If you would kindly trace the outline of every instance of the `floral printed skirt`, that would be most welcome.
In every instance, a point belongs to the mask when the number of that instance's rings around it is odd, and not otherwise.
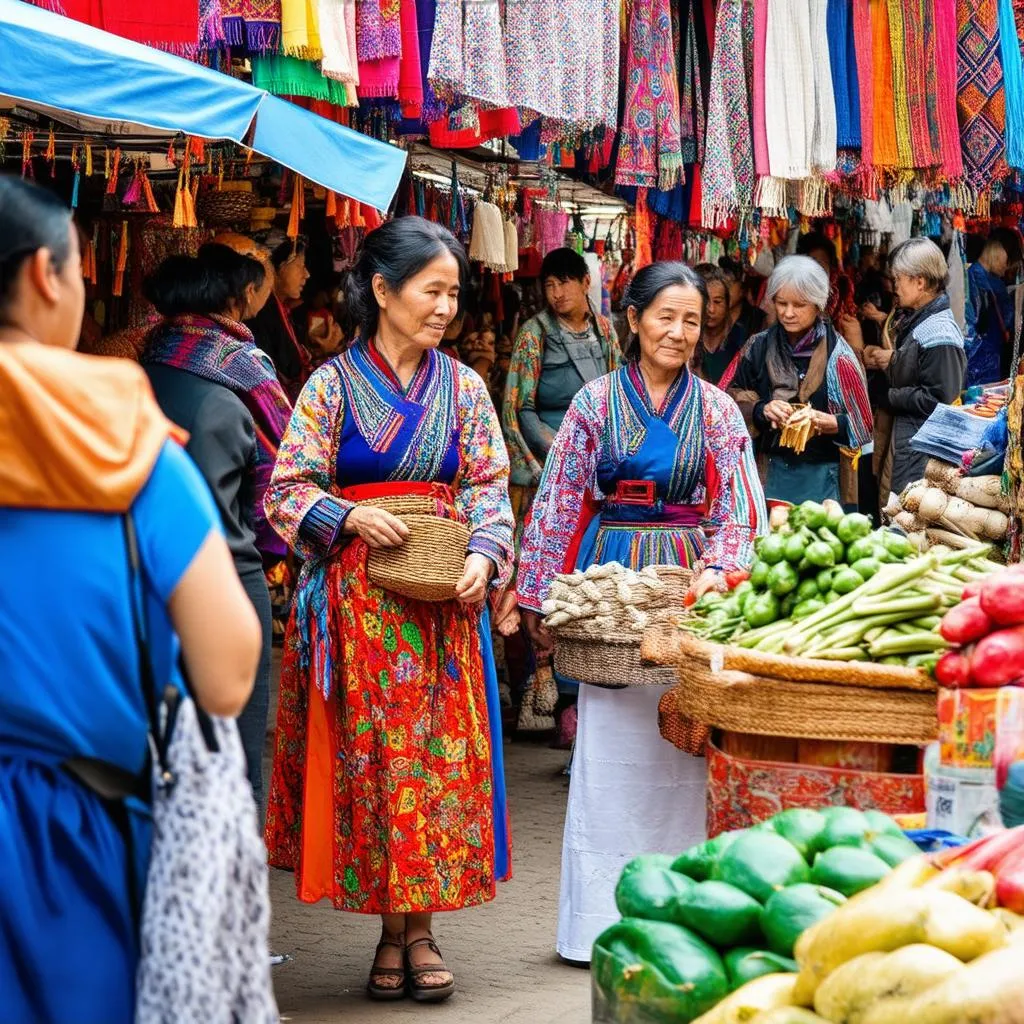
[[[339,909],[374,914],[454,910],[488,901],[495,895],[495,850],[490,737],[478,615],[455,602],[436,604],[413,601],[369,585],[365,573],[367,546],[358,541],[345,547],[323,572],[327,593],[326,637],[313,637],[313,647],[329,650],[333,683],[326,701],[302,662],[294,611],[286,639],[266,836],[270,865],[295,870],[298,897],[308,903],[328,896]]]

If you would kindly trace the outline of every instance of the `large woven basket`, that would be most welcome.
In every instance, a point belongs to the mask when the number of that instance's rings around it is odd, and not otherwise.
[[[658,709],[658,719],[659,731],[662,737],[684,752],[694,756],[703,756],[710,733],[709,726],[683,714],[679,708],[679,698],[678,687],[666,692],[660,699]]]
[[[675,671],[671,668],[646,666],[642,664],[640,654],[640,634],[607,634],[599,638],[559,631],[557,638],[554,659],[556,671],[561,675],[586,683],[607,688],[624,688],[629,686],[668,685],[675,681]]]
[[[413,496],[375,498],[362,503],[383,509],[400,518],[410,530],[410,537],[402,546],[391,548],[371,549],[367,561],[367,575],[371,584],[412,599],[430,602],[441,602],[454,599],[456,585],[463,576],[470,533],[464,524],[438,515],[436,501],[427,497]]]
[[[200,195],[198,203],[198,215],[205,224],[213,226],[234,226],[248,223],[256,201],[256,195],[251,191],[209,190]]]

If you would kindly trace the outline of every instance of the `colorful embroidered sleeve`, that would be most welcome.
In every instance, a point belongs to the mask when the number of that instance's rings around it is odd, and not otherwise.
[[[591,382],[576,395],[560,427],[549,455],[523,538],[517,582],[520,607],[539,613],[554,576],[564,571],[566,557],[586,510],[586,496],[597,492],[596,478],[601,432],[607,419],[609,377],[604,377]]]
[[[727,570],[749,567],[753,559],[753,544],[755,537],[767,531],[768,517],[764,495],[757,469],[751,439],[739,410],[734,401],[716,388],[705,385],[707,441],[709,451],[713,452],[721,482],[718,494],[711,504],[708,515],[708,526],[714,530],[704,554],[705,564]]]
[[[854,351],[843,339],[838,338],[827,371],[827,382],[830,411],[836,416],[839,423],[838,443],[849,448],[860,449],[873,440],[873,417],[864,370]]]
[[[473,370],[459,364],[460,455],[461,467],[457,487],[456,505],[467,518],[471,533],[469,551],[485,555],[493,560],[497,568],[494,584],[503,586],[511,579],[514,557],[513,540],[514,524],[508,492],[509,462],[497,415],[484,382]]]
[[[265,509],[270,523],[283,539],[301,556],[307,559],[328,552],[336,541],[352,504],[331,494],[334,477],[334,442],[342,412],[343,393],[340,379],[333,361],[316,370],[301,392],[279,448],[273,475],[265,500]]]
[[[533,486],[540,478],[543,467],[531,451],[524,435],[520,418],[524,411],[536,420],[535,427],[542,433],[546,430],[549,445],[555,436],[536,416],[535,405],[537,388],[541,370],[543,341],[538,322],[535,318],[527,322],[517,336],[510,361],[503,407],[502,422],[511,464],[511,482],[518,486]]]

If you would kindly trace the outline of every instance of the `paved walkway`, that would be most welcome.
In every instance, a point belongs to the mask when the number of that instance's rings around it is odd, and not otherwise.
[[[294,961],[273,970],[282,1019],[303,1024],[374,1024],[385,1021],[429,1018],[443,1024],[586,1024],[590,1019],[589,972],[559,963],[554,951],[561,841],[568,779],[560,774],[566,755],[532,743],[505,744],[506,768],[513,829],[513,881],[499,886],[497,901],[487,906],[437,918],[435,934],[457,979],[457,993],[441,1007],[420,1007],[408,1001],[391,1004],[369,1003],[362,990],[379,932],[378,920],[334,911],[326,902],[310,907],[296,902],[291,874],[273,870],[270,884],[273,901],[272,949],[293,955]]]

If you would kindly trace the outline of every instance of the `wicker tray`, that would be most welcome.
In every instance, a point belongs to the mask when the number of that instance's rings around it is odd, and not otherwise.
[[[678,664],[677,712],[710,726],[737,732],[798,738],[923,745],[937,738],[936,695],[918,690],[897,690],[784,680],[730,670],[712,671],[701,661],[683,653]]]
[[[554,659],[555,670],[561,675],[586,683],[607,688],[624,688],[630,686],[657,685],[669,685],[675,682],[676,674],[673,668],[644,666],[641,661],[641,637],[639,633],[602,635],[600,639],[582,634],[558,631]]]

